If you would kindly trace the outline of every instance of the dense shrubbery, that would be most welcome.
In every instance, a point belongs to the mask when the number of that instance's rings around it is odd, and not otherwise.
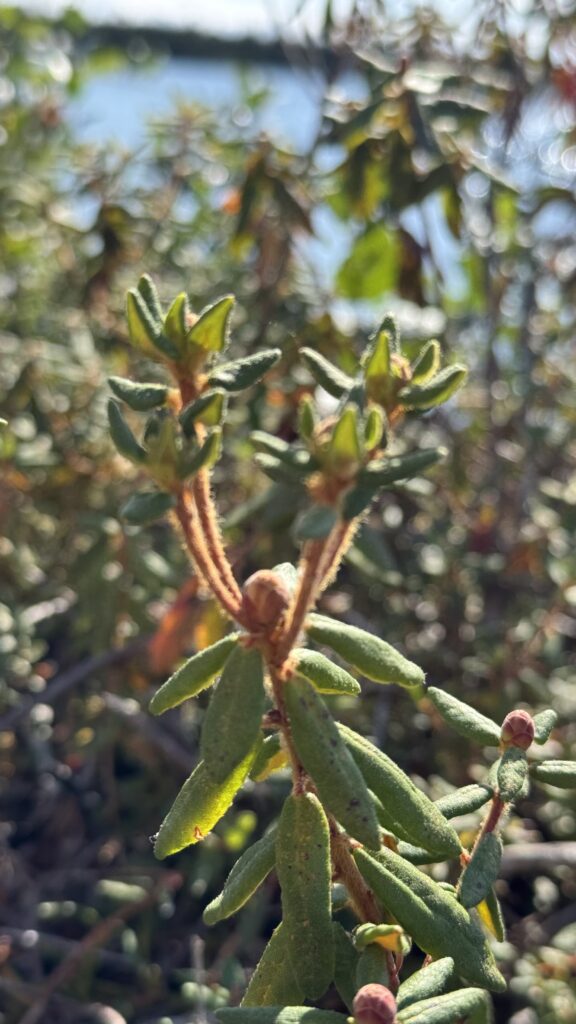
[[[206,702],[158,723],[139,708],[184,655],[221,638],[225,624],[188,572],[179,545],[166,526],[124,528],[117,513],[134,486],[106,438],[106,376],[135,376],[123,316],[123,291],[144,268],[154,274],[164,299],[186,287],[199,310],[231,287],[239,297],[234,356],[278,346],[282,361],[230,411],[227,453],[214,471],[232,557],[240,579],[295,556],[288,530],[301,500],[292,484],[256,473],[250,432],[262,429],[289,443],[296,438],[298,406],[317,384],[298,354],[303,347],[321,353],[350,375],[377,313],[394,303],[410,359],[433,332],[445,353],[470,365],[470,384],[444,412],[407,420],[401,437],[407,449],[448,445],[452,455],[431,475],[394,488],[373,506],[322,609],[390,640],[426,671],[428,680],[500,722],[511,706],[556,707],[560,718],[542,756],[561,760],[572,753],[576,574],[571,539],[575,524],[573,197],[568,171],[575,126],[570,16],[541,21],[542,47],[487,17],[470,56],[460,60],[439,21],[386,27],[382,54],[359,22],[349,27],[370,92],[367,105],[332,103],[313,151],[301,155],[234,132],[218,113],[183,107],[155,128],[144,158],[78,148],[65,126],[67,95],[92,70],[74,43],[77,22],[55,28],[3,10],[4,144],[0,150],[2,414],[10,423],[2,438],[2,716],[3,907],[0,924],[14,950],[0,978],[7,1022],[17,1021],[28,1003],[46,1020],[79,1019],[78,1004],[109,1003],[136,1022],[186,1015],[189,1006],[213,1006],[240,990],[279,916],[274,884],[245,911],[236,931],[198,929],[200,909],[217,892],[238,851],[272,819],[287,783],[276,775],[250,794],[201,847],[159,870],[148,840],[192,765]],[[536,1007],[534,1020],[570,1021],[571,881],[567,867],[576,831],[573,800],[555,787],[524,799],[505,831],[504,881],[498,884],[510,938],[498,951],[511,991],[496,1001],[500,1021],[526,1006]],[[349,697],[338,698],[339,714],[362,733],[370,733],[435,800],[480,777],[481,748],[453,738],[429,704],[408,712],[405,700],[374,685],[356,710]],[[327,234],[339,218],[349,240],[330,288],[318,285],[311,231]],[[72,956],[85,936],[98,952],[77,974]],[[475,813],[459,830],[463,841],[478,819]],[[191,964],[189,933],[200,934]],[[112,915],[120,907],[125,926],[116,928]],[[45,1008],[52,983],[60,994]]]

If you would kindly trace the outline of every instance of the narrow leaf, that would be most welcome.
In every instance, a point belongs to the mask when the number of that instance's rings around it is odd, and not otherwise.
[[[294,540],[301,541],[323,539],[327,537],[337,522],[337,512],[333,507],[325,505],[314,505],[301,513],[296,519],[293,529]]]
[[[376,406],[371,409],[366,418],[364,433],[364,438],[366,450],[370,452],[377,448],[381,443],[384,435],[385,427],[385,419],[384,414],[381,408]]]
[[[285,801],[279,824],[276,845],[276,867],[282,895],[283,926],[287,950],[293,970],[306,997],[312,999],[320,998],[334,977],[334,955],[331,913],[331,877],[330,836],[327,818],[317,797],[310,793],[292,794]]]
[[[559,760],[553,760],[534,765],[531,769],[533,777],[540,782],[555,786],[559,788],[568,789],[576,787],[576,762],[563,761]]]
[[[289,762],[289,757],[286,751],[282,748],[280,734],[277,732],[265,737],[261,744],[255,761],[250,773],[250,777],[255,781],[259,782],[265,779],[274,771],[286,766]]]
[[[434,801],[436,808],[448,819],[471,813],[477,810],[485,804],[492,798],[493,792],[492,788],[486,785],[476,784],[471,784]]]
[[[331,465],[338,467],[358,466],[361,456],[360,442],[358,432],[358,411],[356,406],[347,405],[334,426],[329,447],[329,457]]]
[[[240,1024],[252,1022],[266,1024],[276,1021],[279,1013],[286,1013],[292,1005],[302,1004],[304,996],[289,959],[284,925],[280,924],[274,931],[252,976],[239,1008],[225,1008],[223,1017],[219,1017],[223,1024],[233,1024],[237,1019]],[[238,1017],[238,1013],[247,1015]],[[271,1007],[265,1012],[264,1007]]]
[[[276,855],[276,828],[273,828],[246,850],[235,864],[227,878],[222,891],[204,910],[203,919],[207,925],[212,925],[231,916],[242,908],[274,868]]]
[[[123,415],[119,407],[113,400],[108,401],[108,416],[110,432],[112,440],[119,453],[137,465],[143,463],[146,458],[146,451],[138,442],[134,436]]]
[[[340,398],[354,386],[354,380],[335,366],[323,356],[311,349],[305,347],[300,349],[300,354],[304,360],[310,372],[318,384],[334,397]]]
[[[328,646],[366,677],[380,683],[394,683],[408,687],[422,686],[425,677],[422,670],[381,639],[358,628],[317,614],[313,614],[308,617],[306,628],[309,636],[318,643]]]
[[[511,802],[527,795],[529,787],[528,764],[525,751],[516,747],[510,747],[504,753],[498,765],[496,774],[498,790],[501,798],[506,802]],[[576,769],[573,775],[576,781]]]
[[[207,436],[198,450],[191,455],[182,453],[179,466],[179,479],[185,479],[190,478],[205,468],[211,467],[218,459],[221,453],[222,441],[222,433],[221,428],[215,427]]]
[[[179,352],[164,334],[160,324],[145,302],[139,290],[132,289],[127,292],[126,301],[126,311],[128,327],[131,343],[137,348],[143,351],[154,359],[158,359],[159,354],[173,358],[177,358]]]
[[[234,295],[226,295],[218,300],[212,305],[204,309],[187,333],[186,340],[189,345],[196,345],[209,352],[221,352],[227,344],[230,318],[235,301]]]
[[[492,832],[483,836],[478,843],[461,877],[458,889],[460,901],[464,907],[469,908],[474,907],[486,898],[498,876],[502,857],[503,846],[501,838]]]
[[[422,385],[427,383],[439,371],[441,357],[440,346],[437,340],[431,340],[423,346],[417,358],[411,368],[412,372],[411,385]]]
[[[416,845],[444,855],[458,857],[461,852],[461,844],[458,835],[435,804],[421,791],[414,784],[395,762],[366,739],[344,725],[339,725],[339,731],[361,772],[368,786],[379,799],[393,824],[399,823],[401,834]]]
[[[408,385],[399,392],[399,399],[406,408],[423,411],[437,406],[448,400],[464,383],[467,376],[467,369],[463,366],[455,364],[440,371],[425,384],[421,385]]]
[[[398,1013],[397,1020],[399,1024],[457,1024],[464,1020],[469,1024],[491,1024],[493,1019],[490,999],[487,993],[479,988],[467,988],[439,996],[435,996],[411,1005]]]
[[[387,486],[398,481],[409,479],[435,464],[447,454],[446,450],[441,448],[424,449],[406,455],[393,457],[373,462],[359,475],[359,482],[364,486],[374,486],[378,487]]]
[[[188,320],[190,315],[190,311],[187,294],[182,292],[173,301],[167,313],[164,323],[164,329],[167,337],[181,350],[187,338],[188,330]]]
[[[558,715],[553,709],[547,709],[535,715],[533,719],[535,730],[534,741],[538,744],[542,745],[547,741],[558,720]]]
[[[350,937],[342,925],[337,922],[333,922],[333,930],[335,961],[334,984],[342,1000],[352,1013],[352,1005],[357,988],[356,981],[356,972],[358,960],[358,954]]]
[[[147,492],[132,495],[121,509],[121,516],[129,523],[135,525],[146,525],[160,519],[175,506],[175,500],[173,496],[164,492]]]
[[[200,747],[206,770],[216,782],[223,782],[238,765],[243,763],[259,738],[265,696],[262,656],[256,648],[247,649],[237,645],[228,659],[207,711],[202,728]]]
[[[399,1011],[419,1001],[441,994],[452,978],[454,971],[454,960],[450,957],[443,957],[418,970],[400,985],[397,995],[397,1004]]]
[[[449,956],[453,957],[456,972],[468,981],[482,985],[492,991],[503,991],[505,982],[498,970],[492,953],[479,926],[451,893],[445,892],[438,884],[388,849],[382,848],[378,854],[373,855],[364,850],[357,850],[354,855],[361,873],[386,908],[413,938],[420,948],[435,958]]]
[[[216,1018],[223,1024],[346,1024],[346,1015],[328,1010],[320,1010],[313,1007],[292,1005],[262,1006],[256,1006],[252,1009],[244,1008],[248,1005],[243,1002],[242,1006],[237,1008],[223,1008],[214,1011]]]
[[[241,787],[252,765],[256,751],[254,747],[222,783],[217,783],[208,772],[203,762],[199,764],[180,791],[171,809],[164,820],[155,841],[154,853],[158,859],[162,859],[202,840],[214,827],[231,805],[236,794]]]
[[[156,287],[150,275],[145,274],[140,277],[137,286],[137,290],[140,294],[153,320],[161,327],[163,320],[163,312]]]
[[[378,824],[373,804],[361,774],[341,738],[335,723],[322,699],[306,679],[295,677],[286,682],[284,692],[291,725],[294,744],[300,760],[316,785],[321,801],[340,823],[352,836],[373,849],[377,849],[380,842]]]
[[[305,677],[321,693],[358,695],[361,689],[359,684],[346,670],[336,665],[321,653],[305,649],[295,649],[292,654],[299,674]]]
[[[387,951],[383,948],[377,945],[370,945],[361,951],[359,955],[356,970],[356,982],[357,990],[367,985],[375,984],[389,987],[390,982]]]
[[[195,696],[212,684],[222,670],[238,641],[239,633],[233,633],[194,655],[179,668],[160,688],[151,700],[149,707],[153,714],[158,715],[190,698]]]
[[[168,394],[168,388],[162,385],[154,384],[142,384],[120,377],[115,376],[108,378],[108,382],[115,395],[135,411],[147,411],[165,404]]]
[[[209,377],[209,386],[213,388],[221,388],[229,392],[240,392],[257,383],[281,357],[281,351],[277,349],[271,349],[225,364],[218,365]]]
[[[432,702],[444,720],[459,733],[481,744],[496,746],[500,745],[500,736],[501,728],[496,723],[457,698],[436,687],[428,687],[425,694]]]
[[[221,422],[226,409],[226,396],[224,390],[212,389],[205,392],[185,407],[179,415],[179,420],[185,435],[190,437],[194,432],[195,422],[200,422],[206,426],[218,426]]]
[[[498,942],[504,942],[506,938],[506,933],[504,920],[500,903],[493,887],[492,887],[487,894],[484,900],[480,902],[476,908],[481,921]]]

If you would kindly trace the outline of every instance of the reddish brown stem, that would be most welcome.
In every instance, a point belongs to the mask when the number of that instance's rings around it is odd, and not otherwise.
[[[230,594],[229,590],[222,580],[210,557],[203,533],[197,518],[197,514],[188,492],[184,489],[179,492],[177,499],[176,515],[182,530],[189,552],[200,575],[209,587],[225,612],[232,618],[241,621],[241,601]]]
[[[192,489],[198,513],[199,520],[203,531],[209,555],[216,569],[221,573],[223,582],[228,588],[234,600],[241,602],[241,593],[225,550],[210,489],[210,480],[208,470],[202,469],[194,479]]]
[[[332,532],[322,558],[319,571],[318,595],[333,581],[341,562],[352,540],[358,525],[358,520],[340,522]]]
[[[299,581],[293,603],[287,614],[284,633],[278,646],[278,663],[281,664],[289,654],[303,626],[308,611],[315,601],[319,579],[320,562],[327,543],[325,540],[308,541],[305,547],[301,561]]]
[[[305,772],[300,762],[293,743],[289,719],[286,710],[283,691],[283,681],[277,669],[272,665],[268,665],[276,707],[280,720],[280,726],[292,766],[294,792],[301,792],[305,787]]]

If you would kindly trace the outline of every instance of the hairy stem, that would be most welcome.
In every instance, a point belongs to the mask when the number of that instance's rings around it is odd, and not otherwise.
[[[183,533],[186,545],[199,574],[209,587],[221,606],[228,616],[241,622],[241,601],[230,593],[220,576],[217,568],[211,559],[204,535],[188,491],[182,489],[178,495],[175,513]]]
[[[319,569],[323,553],[327,544],[326,539],[306,542],[301,559],[299,581],[292,605],[287,614],[284,632],[278,647],[278,657],[279,663],[283,662],[290,652],[303,626],[307,613],[314,603],[317,595],[317,588],[319,581]]]
[[[214,503],[211,494],[209,473],[206,469],[202,469],[193,480],[192,490],[209,555],[215,567],[221,574],[223,583],[227,586],[234,600],[241,603],[241,593],[225,550]]]
[[[358,519],[348,521],[342,521],[333,529],[323,554],[319,570],[318,594],[322,592],[334,579],[338,571],[341,562],[352,541],[359,523]]]

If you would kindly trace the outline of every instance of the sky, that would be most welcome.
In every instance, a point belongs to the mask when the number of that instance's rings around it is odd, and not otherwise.
[[[22,0],[21,7],[47,14],[54,14],[68,6],[74,6],[92,21],[114,21],[119,20],[149,25],[166,24],[192,28],[221,35],[247,35],[267,37],[276,37],[280,26],[284,32],[289,28],[299,35],[304,30],[312,32],[319,23],[327,0],[306,0],[305,5],[299,0],[120,0],[76,0],[72,3],[61,0]],[[334,7],[336,15],[344,14],[350,9],[352,0],[335,0]],[[299,6],[306,7],[301,16],[296,19],[295,15]]]

